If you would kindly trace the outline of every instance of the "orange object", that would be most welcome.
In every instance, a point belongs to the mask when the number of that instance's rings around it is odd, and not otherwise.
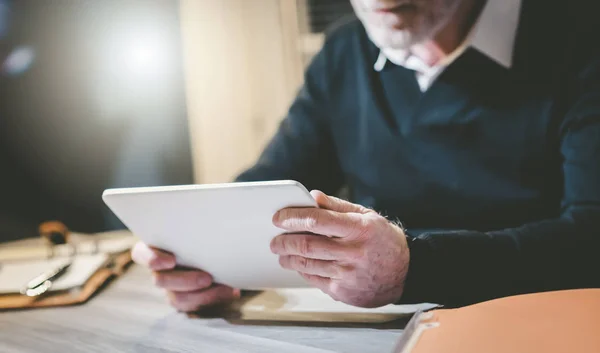
[[[521,295],[498,299],[457,309],[440,309],[429,312],[416,314],[408,325],[394,353],[527,353],[561,353],[565,352],[600,353],[600,289],[580,289]]]
[[[52,245],[57,245],[64,244],[68,243],[69,239],[69,231],[67,227],[63,223],[56,221],[48,221],[40,224],[39,229],[40,236],[48,241]]]

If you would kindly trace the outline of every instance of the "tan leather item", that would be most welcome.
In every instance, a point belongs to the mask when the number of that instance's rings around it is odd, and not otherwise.
[[[73,305],[85,303],[113,278],[121,275],[126,268],[132,261],[130,251],[126,251],[122,248],[114,252],[105,252],[109,257],[108,265],[97,270],[81,287],[71,290],[49,292],[38,297],[31,297],[17,293],[0,295],[0,311],[6,310]],[[83,237],[99,238],[102,234],[92,235],[81,235],[78,242],[70,232],[66,225],[58,221],[48,221],[39,225],[39,234],[45,245],[41,248],[32,244],[28,247],[9,247],[4,250],[5,255],[15,253],[14,259],[10,256],[5,256],[9,260],[15,260],[42,259],[51,258],[56,255],[62,255],[57,249],[65,250],[67,248],[69,256],[73,256],[76,251],[77,244],[81,247]],[[97,245],[93,250],[98,251]],[[102,233],[108,236],[109,233]]]
[[[49,245],[65,244],[69,242],[69,230],[62,222],[56,221],[50,221],[44,222],[39,226],[39,233],[42,238],[46,240]]]
[[[565,352],[588,353],[600,353],[600,289],[579,289],[531,294],[502,298],[457,309],[442,309],[420,314],[415,319],[417,323],[409,336],[403,338],[395,353],[483,353],[561,353]]]
[[[124,252],[114,256],[112,260],[112,266],[103,268],[97,271],[86,283],[83,287],[76,291],[71,291],[53,292],[38,298],[17,294],[0,295],[0,311],[4,310],[33,308],[74,305],[85,303],[106,284],[114,277],[121,275],[127,266],[131,261],[131,256],[130,252]]]

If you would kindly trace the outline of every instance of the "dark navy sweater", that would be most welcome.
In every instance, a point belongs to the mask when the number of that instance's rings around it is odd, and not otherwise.
[[[367,206],[403,223],[411,237],[411,259],[403,303],[426,301],[456,306],[514,294],[551,290],[600,286],[600,100],[600,33],[592,16],[588,17],[582,1],[563,2],[524,0],[511,69],[506,69],[472,47],[449,66],[424,94],[420,90],[413,71],[389,63],[380,73],[372,69],[379,51],[368,38],[360,22],[355,20],[334,29],[306,72],[305,83],[279,129],[256,164],[236,179],[240,181],[296,179],[306,186],[334,194],[344,187],[348,189],[351,201]]]

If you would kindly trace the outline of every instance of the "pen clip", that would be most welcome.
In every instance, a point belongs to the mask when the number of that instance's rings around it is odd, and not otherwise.
[[[29,297],[37,297],[47,292],[51,287],[52,286],[52,282],[48,280],[44,282],[40,285],[36,287],[32,288],[26,287],[21,290],[21,294],[25,295]]]
[[[31,297],[38,296],[46,292],[50,289],[52,285],[52,281],[55,280],[64,274],[71,264],[71,261],[56,267],[39,275],[28,281],[26,285],[22,289],[20,293]]]

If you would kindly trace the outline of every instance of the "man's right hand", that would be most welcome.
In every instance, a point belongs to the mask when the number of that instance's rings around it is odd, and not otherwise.
[[[180,311],[187,312],[193,312],[209,306],[228,303],[240,297],[240,290],[222,285],[213,283],[212,276],[204,271],[192,269],[181,269],[176,267],[176,260],[174,256],[167,252],[152,248],[144,243],[138,242],[132,250],[132,258],[136,263],[146,267],[153,271],[154,282],[157,287],[165,289],[171,305]]]

